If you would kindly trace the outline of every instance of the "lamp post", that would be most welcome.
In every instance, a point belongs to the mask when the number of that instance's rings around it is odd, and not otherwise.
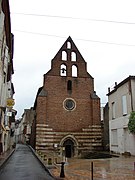
[[[65,147],[62,147],[62,157],[61,168],[60,177],[63,178],[65,177],[64,168],[65,161],[64,163],[65,159]]]
[[[64,166],[65,162],[61,162],[61,168],[60,177],[63,178],[65,177],[64,168]]]

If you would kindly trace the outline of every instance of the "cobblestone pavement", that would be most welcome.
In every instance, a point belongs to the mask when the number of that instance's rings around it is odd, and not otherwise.
[[[90,180],[92,179],[91,170],[91,163],[93,160],[93,180],[135,180],[135,166],[134,161],[135,163],[135,157],[131,156],[132,157],[125,157],[121,156],[118,158],[100,159],[96,160],[84,159],[68,159],[68,163],[66,164],[65,165],[65,180]],[[60,175],[60,164],[58,167],[58,164],[56,169],[52,169],[50,170],[52,174],[56,177],[59,177]]]

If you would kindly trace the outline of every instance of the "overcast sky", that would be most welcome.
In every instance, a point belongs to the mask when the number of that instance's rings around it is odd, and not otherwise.
[[[38,88],[43,85],[43,75],[51,68],[51,60],[55,55],[69,36],[71,37],[87,63],[87,70],[94,78],[95,90],[100,98],[103,106],[107,101],[107,97],[108,87],[113,87],[115,82],[119,83],[130,75],[135,75],[135,0],[67,0],[69,1],[60,0],[9,0],[11,16],[11,28],[14,35],[15,42],[14,43],[14,70],[13,81],[15,88],[15,96],[14,94],[15,104],[14,109],[18,110],[17,118],[21,117],[24,110],[33,106]]]

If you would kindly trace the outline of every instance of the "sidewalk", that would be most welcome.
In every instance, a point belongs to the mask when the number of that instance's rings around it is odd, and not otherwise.
[[[8,159],[14,151],[16,149],[11,149],[5,152],[0,155],[0,169],[3,165]]]
[[[120,156],[119,158],[115,158],[101,159],[93,159],[95,160],[87,159],[69,159],[67,164],[65,164],[65,178],[62,179],[67,180],[90,180],[92,179],[91,168],[91,162],[93,162],[93,179],[96,180],[111,180],[109,179],[118,180],[135,180],[135,166],[134,161],[135,163],[135,157],[131,156],[132,157],[126,157]],[[60,178],[60,166],[58,166],[57,164],[56,169],[50,169],[50,171],[54,177]]]

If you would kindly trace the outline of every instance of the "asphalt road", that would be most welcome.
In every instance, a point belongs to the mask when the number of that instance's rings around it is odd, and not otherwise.
[[[56,178],[54,178],[45,170],[37,159],[33,154],[30,149],[30,148],[25,145],[17,145],[15,152],[13,154],[2,169],[0,169],[0,180],[53,180]]]

